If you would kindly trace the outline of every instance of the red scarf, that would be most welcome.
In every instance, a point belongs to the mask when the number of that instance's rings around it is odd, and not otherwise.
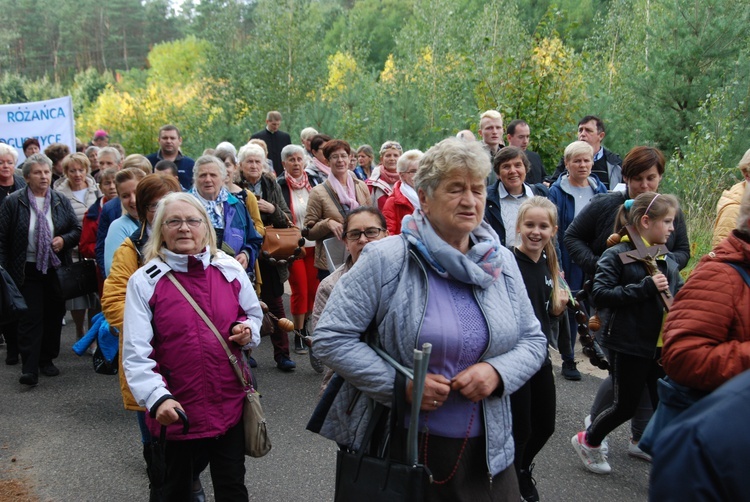
[[[295,179],[287,173],[286,180],[290,188],[293,190],[306,189],[309,193],[312,188],[309,182],[308,174],[303,171],[302,176],[299,181]]]
[[[399,179],[398,172],[391,172],[386,169],[383,165],[380,165],[379,174],[381,179],[387,183],[392,187]]]

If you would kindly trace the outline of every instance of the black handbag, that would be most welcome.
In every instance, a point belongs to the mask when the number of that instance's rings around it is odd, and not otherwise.
[[[359,452],[341,450],[337,452],[335,497],[335,502],[347,502],[351,501],[364,502],[419,502],[424,500],[427,492],[427,487],[433,480],[428,468],[420,463],[414,465],[404,462],[404,447],[403,429],[399,424],[404,424],[405,394],[405,378],[398,372],[394,388],[393,412],[388,415],[388,408],[379,403],[375,406]]]
[[[114,375],[118,374],[118,361],[117,354],[112,361],[108,361],[105,357],[100,347],[98,345],[92,358],[94,371],[99,374],[110,375]]]
[[[95,260],[83,259],[80,261],[58,267],[54,272],[56,278],[55,282],[55,286],[58,296],[66,300],[86,295],[98,291],[98,284]]]
[[[23,296],[8,272],[4,268],[0,266],[0,324],[5,324],[17,321],[28,309],[27,305]]]

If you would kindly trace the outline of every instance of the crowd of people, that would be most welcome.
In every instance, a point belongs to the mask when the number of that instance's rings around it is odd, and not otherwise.
[[[209,464],[217,500],[247,500],[241,414],[245,393],[227,359],[224,345],[242,362],[244,377],[251,382],[264,311],[283,319],[285,282],[291,290],[292,337],[278,322],[270,331],[275,366],[284,373],[296,370],[293,355],[308,355],[312,367],[324,376],[313,429],[348,451],[360,451],[375,406],[419,397],[419,461],[433,473],[426,500],[541,500],[533,478],[534,461],[554,433],[557,405],[551,350],[560,352],[563,379],[581,380],[576,363],[577,334],[606,359],[609,370],[570,444],[586,470],[600,474],[610,473],[608,434],[630,419],[629,455],[651,462],[669,479],[674,459],[661,452],[675,449],[663,433],[647,453],[638,444],[660,402],[657,382],[667,376],[684,387],[709,394],[750,368],[750,190],[750,150],[739,163],[744,180],[725,192],[719,202],[713,251],[703,258],[684,284],[680,271],[689,263],[691,246],[678,199],[658,191],[667,164],[657,147],[635,146],[622,158],[604,147],[605,125],[596,115],[583,117],[555,172],[548,174],[539,155],[529,149],[530,124],[517,118],[504,127],[502,114],[492,109],[479,116],[479,138],[468,129],[421,152],[388,140],[377,150],[304,128],[297,146],[281,128],[281,114],[269,111],[265,127],[239,147],[224,141],[193,159],[183,154],[181,130],[171,124],[159,128],[157,152],[128,154],[101,129],[75,152],[59,143],[42,150],[34,137],[24,142],[22,164],[15,149],[0,143],[0,262],[26,300],[29,309],[14,323],[0,324],[6,365],[21,365],[19,384],[29,388],[40,384],[39,376],[57,377],[61,329],[69,310],[79,339],[100,311],[119,342],[119,379],[125,408],[136,412],[146,466],[152,465],[153,444],[166,426],[166,500],[206,500],[198,476]],[[57,292],[57,268],[85,259],[95,260],[99,282],[97,291],[64,301]],[[414,347],[433,344],[423,392],[417,393],[376,350],[384,350],[397,363],[410,368]],[[261,246],[280,229],[296,227],[302,233],[297,254],[276,260]],[[726,495],[743,483],[715,479],[704,462],[681,460],[697,480]],[[687,413],[672,426],[686,435],[701,423]],[[190,430],[183,434],[181,414],[190,416]],[[665,493],[655,477],[651,493]]]

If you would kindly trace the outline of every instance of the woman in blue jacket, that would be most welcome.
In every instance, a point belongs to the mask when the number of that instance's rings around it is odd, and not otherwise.
[[[560,251],[560,259],[566,281],[574,294],[583,287],[584,277],[583,270],[573,262],[568,251],[563,242],[563,237],[568,227],[574,219],[596,194],[607,192],[606,186],[592,173],[594,149],[587,143],[583,141],[575,141],[567,146],[564,153],[564,161],[567,172],[559,177],[550,188],[549,198],[557,206],[558,216],[558,240]],[[570,380],[580,380],[580,374],[576,369],[574,360],[567,360],[563,358],[563,376]],[[577,325],[574,313],[569,311],[570,334],[574,334],[577,330]],[[572,353],[575,354],[575,336],[571,336],[571,343]]]
[[[198,198],[208,213],[213,227],[217,235],[217,244],[220,249],[236,259],[248,273],[252,275],[254,263],[258,256],[263,239],[256,231],[251,218],[243,202],[228,192],[224,185],[224,181],[226,177],[226,168],[223,162],[215,156],[207,155],[197,159],[194,166],[194,176],[193,187],[189,192]]]

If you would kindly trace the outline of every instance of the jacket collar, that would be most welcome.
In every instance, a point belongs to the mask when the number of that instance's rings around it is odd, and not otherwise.
[[[165,248],[162,249],[164,263],[172,270],[176,272],[187,272],[188,270],[189,258],[191,257],[199,261],[203,266],[204,270],[210,265],[211,259],[211,255],[208,246],[200,253],[193,255],[176,254]]]

